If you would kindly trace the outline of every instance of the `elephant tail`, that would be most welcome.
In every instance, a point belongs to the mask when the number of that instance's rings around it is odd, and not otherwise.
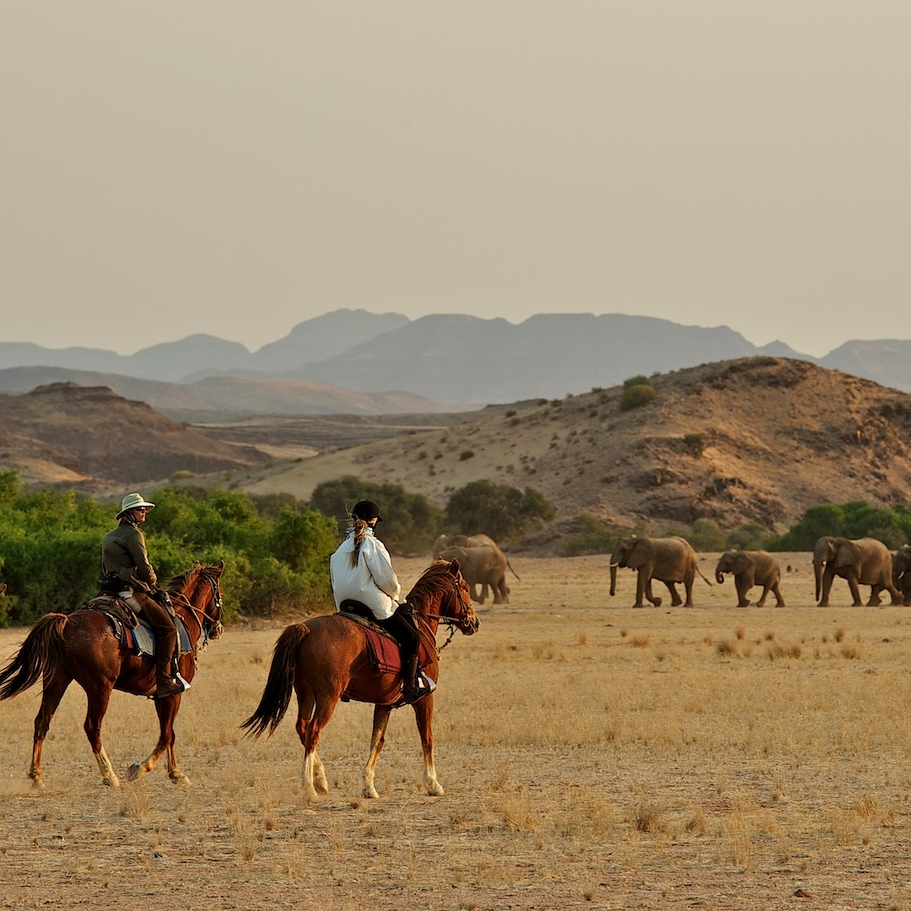
[[[696,571],[711,588],[712,582],[702,573],[697,564]],[[719,583],[723,581],[723,579],[719,579]]]
[[[507,565],[517,580],[521,581],[520,578],[515,571],[507,558]]]

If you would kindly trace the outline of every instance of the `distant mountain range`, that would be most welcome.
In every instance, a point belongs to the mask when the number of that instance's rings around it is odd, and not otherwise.
[[[558,398],[616,384],[633,375],[663,373],[710,362],[760,355],[804,360],[904,391],[911,391],[911,340],[849,341],[820,359],[799,353],[780,341],[759,348],[728,327],[702,328],[661,319],[615,314],[540,314],[517,325],[500,318],[485,319],[463,315],[432,315],[413,320],[395,313],[374,314],[363,310],[337,310],[299,324],[284,338],[251,352],[241,344],[201,333],[124,356],[108,350],[83,348],[49,349],[30,343],[0,343],[0,391],[20,393],[43,383],[64,381],[109,386],[121,395],[142,400],[169,414],[208,410],[295,413],[422,411],[518,401],[533,398]]]

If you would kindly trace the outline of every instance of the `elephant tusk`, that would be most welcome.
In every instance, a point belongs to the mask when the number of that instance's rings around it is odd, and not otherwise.
[[[608,566],[608,568],[618,567],[621,565],[618,563],[610,563],[606,566]]]

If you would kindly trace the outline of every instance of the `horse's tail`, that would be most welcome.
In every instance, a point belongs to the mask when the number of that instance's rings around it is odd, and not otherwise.
[[[51,613],[38,620],[31,629],[22,645],[0,673],[0,700],[4,700],[15,696],[34,685],[41,676],[53,674],[63,665],[63,630],[68,621],[67,615],[59,613]]]
[[[241,724],[249,736],[258,737],[268,729],[270,737],[281,721],[289,706],[293,690],[294,674],[297,664],[299,647],[310,631],[306,624],[300,623],[286,628],[277,641],[265,688],[258,707],[250,717]]]

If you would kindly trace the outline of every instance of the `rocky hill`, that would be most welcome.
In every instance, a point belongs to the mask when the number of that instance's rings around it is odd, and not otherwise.
[[[886,506],[911,501],[911,395],[802,361],[765,357],[753,357],[680,370],[650,379],[657,396],[647,406],[620,412],[621,387],[593,391],[479,419],[468,418],[448,429],[416,432],[400,438],[326,453],[297,463],[237,475],[242,487],[261,492],[281,490],[306,498],[317,483],[349,473],[374,482],[398,483],[442,506],[452,491],[476,478],[536,488],[551,501],[564,521],[585,513],[621,527],[687,525],[701,517],[713,518],[726,531],[751,522],[782,533],[812,504],[862,499]]]
[[[64,383],[43,386],[19,396],[0,395],[0,470],[19,469],[25,481],[42,484],[86,483],[93,488],[106,482],[131,486],[168,477],[177,472],[212,473],[265,464],[269,457],[258,449],[210,439],[184,424],[167,419],[142,402],[128,401],[105,387],[85,387]]]

